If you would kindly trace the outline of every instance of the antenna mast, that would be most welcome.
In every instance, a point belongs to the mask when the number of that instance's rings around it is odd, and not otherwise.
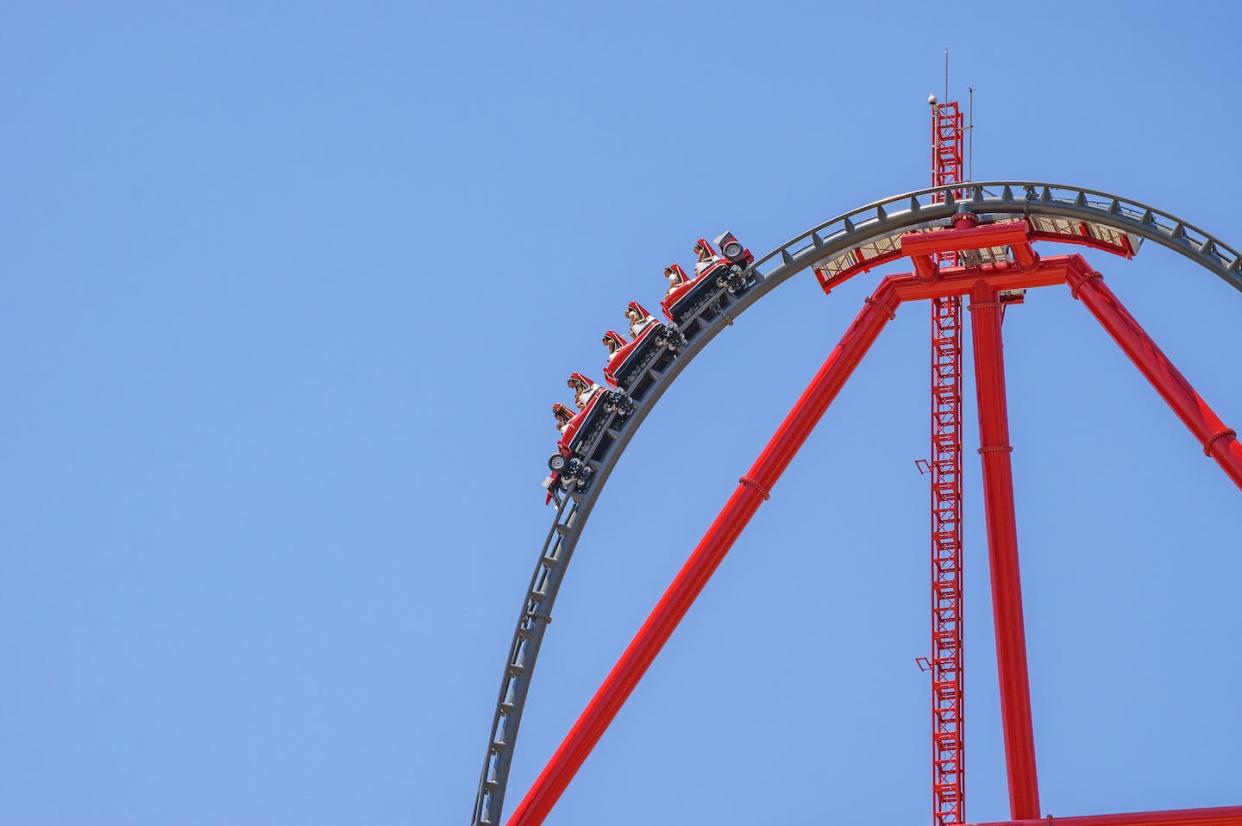
[[[968,86],[968,121],[966,129],[967,133],[967,180],[973,182],[974,178],[973,173],[973,131],[974,127],[973,118],[973,95],[974,91],[973,86]]]

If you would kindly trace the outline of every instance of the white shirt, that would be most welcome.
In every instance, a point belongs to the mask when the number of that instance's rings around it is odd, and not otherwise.
[[[694,268],[696,276],[700,275],[707,269],[711,267],[716,263],[722,259],[718,256],[713,256],[706,260],[696,262]]]
[[[630,329],[632,337],[637,338],[643,329],[656,319],[651,316],[646,316],[641,318],[637,321],[631,322]]]
[[[583,389],[578,391],[575,397],[575,402],[579,408],[584,409],[597,391],[603,388],[599,385],[593,383],[589,388]]]

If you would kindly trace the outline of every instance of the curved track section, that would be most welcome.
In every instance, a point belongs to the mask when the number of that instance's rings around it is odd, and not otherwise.
[[[643,372],[652,382],[637,376],[631,386],[646,388],[633,397],[637,407],[627,418],[613,418],[613,445],[601,459],[590,463],[595,470],[588,490],[559,496],[554,520],[539,554],[508,652],[471,824],[499,824],[522,713],[542,641],[572,555],[590,514],[621,454],[659,398],[699,351],[740,314],[773,289],[796,274],[850,249],[913,229],[945,224],[962,208],[987,219],[1045,215],[1093,222],[1136,235],[1178,252],[1242,291],[1242,254],[1205,231],[1162,210],[1101,191],[1044,182],[1000,181],[936,187],[882,199],[835,217],[800,234],[755,262],[751,268],[756,283],[737,296],[724,289],[680,326],[689,343],[669,367],[659,372],[649,367]],[[713,305],[720,310],[709,322],[701,313]],[[953,190],[964,189],[966,197],[954,199]],[[943,193],[944,202],[932,201],[937,193]]]

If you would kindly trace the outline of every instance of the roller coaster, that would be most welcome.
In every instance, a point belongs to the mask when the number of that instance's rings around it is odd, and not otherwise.
[[[1145,241],[1168,248],[1242,292],[1242,255],[1233,247],[1189,222],[1149,205],[1098,190],[1036,181],[958,182],[888,197],[845,212],[805,231],[758,259],[720,255],[727,269],[720,278],[697,282],[695,300],[659,322],[642,310],[645,325],[631,342],[619,341],[625,369],[606,373],[612,389],[599,388],[589,424],[562,441],[551,461],[547,498],[553,509],[552,524],[540,548],[507,654],[472,815],[472,826],[500,823],[519,730],[541,645],[573,555],[592,510],[628,444],[670,385],[710,342],[764,296],[804,270],[812,270],[825,292],[881,265],[910,258],[911,272],[884,277],[717,519],[512,816],[510,824],[537,824],[545,817],[703,586],[886,323],[905,302],[968,299],[971,311],[985,496],[1007,773],[1013,823],[1042,823],[1039,806],[1025,659],[1001,344],[1001,318],[1031,288],[1065,285],[1111,335],[1191,432],[1203,450],[1242,488],[1242,445],[1147,335],[1082,255],[1039,255],[1035,245],[1070,244],[1132,259]],[[1065,826],[1242,824],[1241,806],[1054,819]]]

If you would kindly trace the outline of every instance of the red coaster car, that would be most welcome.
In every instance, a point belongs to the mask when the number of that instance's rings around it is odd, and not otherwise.
[[[701,258],[696,265],[697,274],[695,278],[686,280],[684,271],[677,265],[671,265],[666,272],[681,275],[681,283],[675,283],[661,303],[665,315],[674,322],[680,324],[711,300],[722,289],[727,289],[732,294],[740,293],[754,282],[753,276],[747,274],[746,270],[754,261],[753,254],[739,242],[731,232],[725,232],[715,240],[724,254],[720,254],[704,239],[700,239],[694,248]],[[715,317],[715,312],[708,308],[702,315],[709,320]]]
[[[630,302],[625,315],[631,320],[632,340],[626,341],[615,331],[608,331],[605,338],[611,340],[617,349],[613,350],[604,368],[604,375],[609,384],[627,391],[632,395],[638,395],[642,389],[635,387],[634,383],[647,367],[654,365],[656,369],[666,366],[686,344],[685,336],[673,325],[667,325],[657,319],[637,302]]]
[[[559,419],[567,419],[555,453],[548,459],[548,466],[551,473],[544,481],[544,487],[548,489],[550,501],[554,487],[564,490],[585,490],[594,471],[589,464],[590,458],[611,446],[612,439],[607,433],[610,422],[616,417],[623,418],[633,411],[634,403],[626,394],[596,385],[584,407],[575,414],[564,405],[556,404],[552,408]]]

